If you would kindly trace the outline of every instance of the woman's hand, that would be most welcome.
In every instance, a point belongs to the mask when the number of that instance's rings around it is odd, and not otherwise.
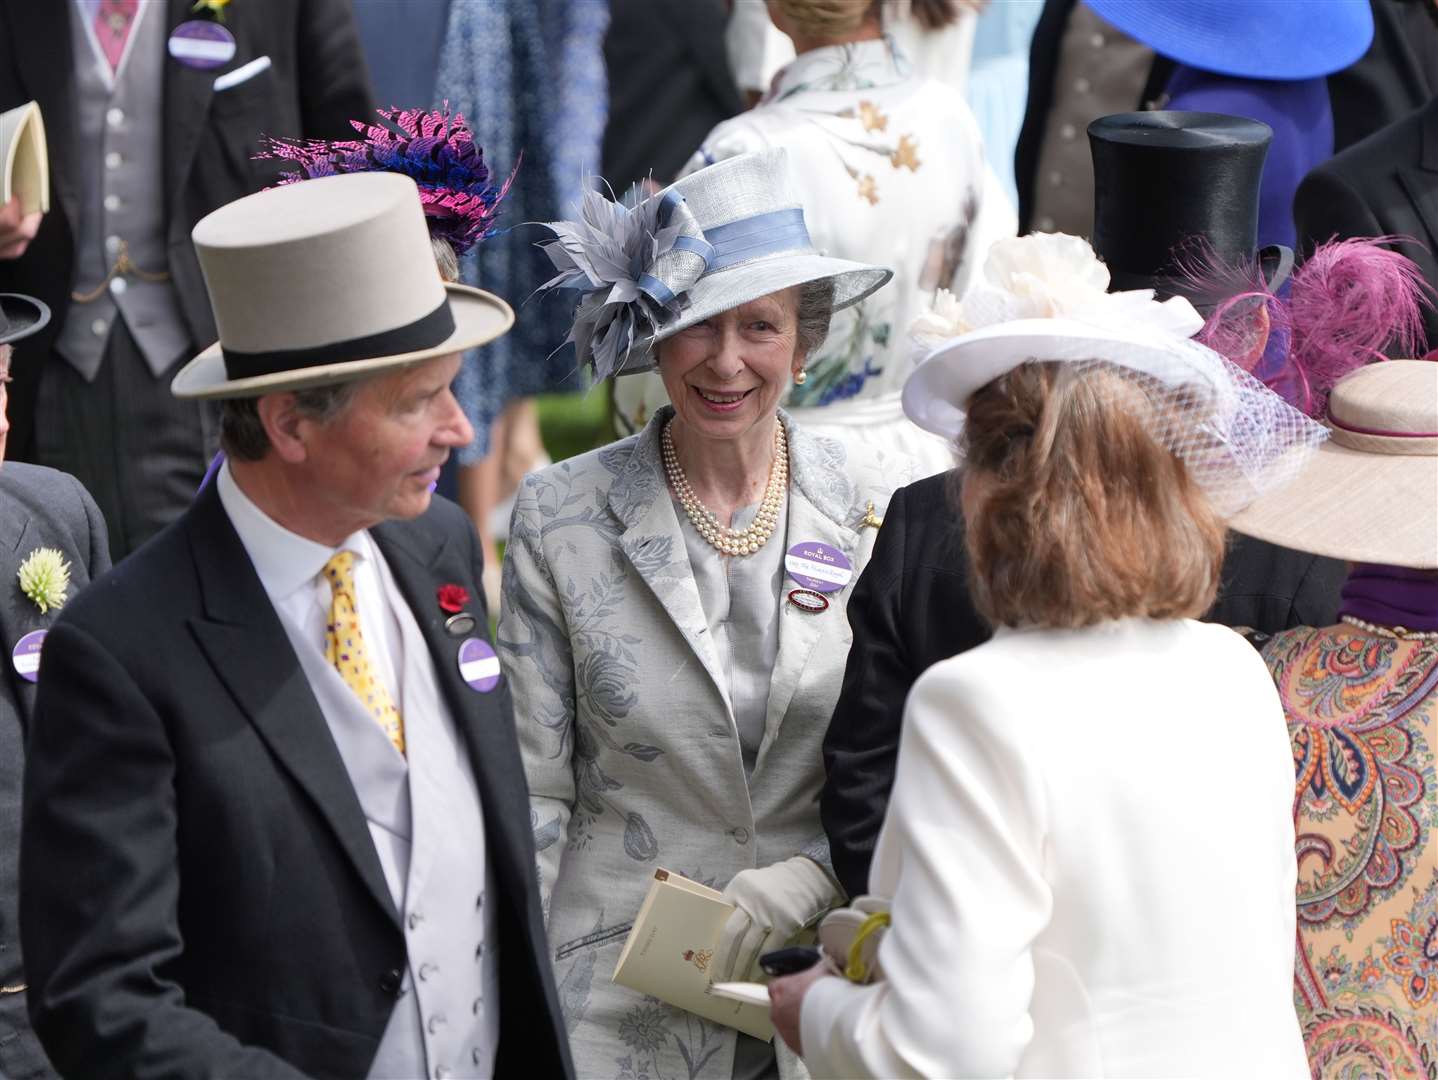
[[[761,954],[785,946],[793,935],[843,899],[843,895],[828,873],[809,857],[797,856],[766,867],[746,870],[735,875],[724,891],[724,899],[735,905],[718,938],[710,971],[715,981],[744,980],[759,977],[757,962]]]
[[[800,1018],[803,999],[814,982],[825,977],[835,977],[823,961],[804,971],[793,975],[774,979],[769,984],[771,1021],[779,1035],[794,1052],[802,1057],[800,1030]]]

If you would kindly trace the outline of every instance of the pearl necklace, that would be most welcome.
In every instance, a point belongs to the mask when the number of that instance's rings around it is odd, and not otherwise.
[[[717,516],[706,507],[695,493],[682,468],[671,435],[672,419],[661,431],[661,445],[664,468],[670,484],[689,520],[704,540],[724,555],[739,556],[754,554],[768,541],[777,526],[788,484],[788,464],[787,441],[782,422],[776,425],[774,457],[765,491],[753,522],[745,529],[736,531],[719,523]]]
[[[1365,621],[1349,615],[1342,615],[1339,621],[1376,636],[1405,640],[1415,640],[1419,641],[1438,640],[1438,631],[1416,631],[1397,626],[1390,628]]]

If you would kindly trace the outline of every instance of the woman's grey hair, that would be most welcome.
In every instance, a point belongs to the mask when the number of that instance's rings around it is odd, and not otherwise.
[[[431,237],[431,245],[441,277],[447,283],[457,282],[460,278],[460,267],[457,255],[449,241],[439,237]]]
[[[267,454],[272,446],[258,411],[258,398],[233,398],[223,400],[221,407],[220,446],[227,456],[238,461],[261,461]],[[349,406],[360,383],[353,381],[332,385],[293,390],[296,410],[304,417],[322,424],[330,422]]]
[[[834,280],[829,278],[800,285],[797,319],[797,346],[804,359],[811,357],[822,345],[827,337],[833,313],[833,302],[835,293]]]

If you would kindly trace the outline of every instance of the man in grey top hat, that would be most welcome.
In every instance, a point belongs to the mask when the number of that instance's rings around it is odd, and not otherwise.
[[[25,736],[32,720],[40,649],[62,606],[110,565],[104,523],[91,497],[73,477],[39,466],[8,462],[0,468],[0,583],[0,643],[4,650],[0,680],[0,1075],[11,1080],[37,1080],[55,1075],[32,1031],[25,1005],[25,979],[17,918],[21,791]],[[0,293],[0,458],[2,462],[9,430],[5,412],[13,344],[43,330],[50,316],[47,307],[32,297]]]
[[[508,331],[514,315],[498,297],[440,280],[414,181],[394,173],[328,177],[248,196],[204,218],[193,233],[221,337],[175,377],[177,396],[221,400],[225,464],[181,518],[61,615],[47,644],[26,778],[22,849],[22,923],[34,1027],[62,1074],[80,1077],[430,1077],[573,1074],[545,944],[527,794],[506,685],[487,635],[478,542],[465,514],[429,492],[448,454],[474,434],[450,391],[463,351]]]
[[[11,416],[15,456],[72,472],[91,490],[107,519],[116,556],[124,557],[180,514],[198,486],[217,434],[214,410],[169,396],[168,383],[184,360],[216,337],[189,234],[196,221],[212,209],[275,181],[273,166],[253,159],[264,131],[335,139],[352,135],[348,119],[373,113],[366,71],[349,0],[0,0],[0,111],[35,99],[44,113],[55,201],[45,219],[20,219],[16,203],[0,207],[0,289],[34,294],[55,312],[50,326],[18,350]]]

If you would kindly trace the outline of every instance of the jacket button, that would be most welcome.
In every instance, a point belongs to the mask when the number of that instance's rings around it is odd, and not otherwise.
[[[402,985],[403,976],[401,970],[393,969],[382,974],[379,980],[379,987],[383,993],[394,996],[398,994]]]
[[[743,845],[747,843],[750,837],[749,830],[743,827],[738,827],[732,830],[732,835],[737,844]]]

